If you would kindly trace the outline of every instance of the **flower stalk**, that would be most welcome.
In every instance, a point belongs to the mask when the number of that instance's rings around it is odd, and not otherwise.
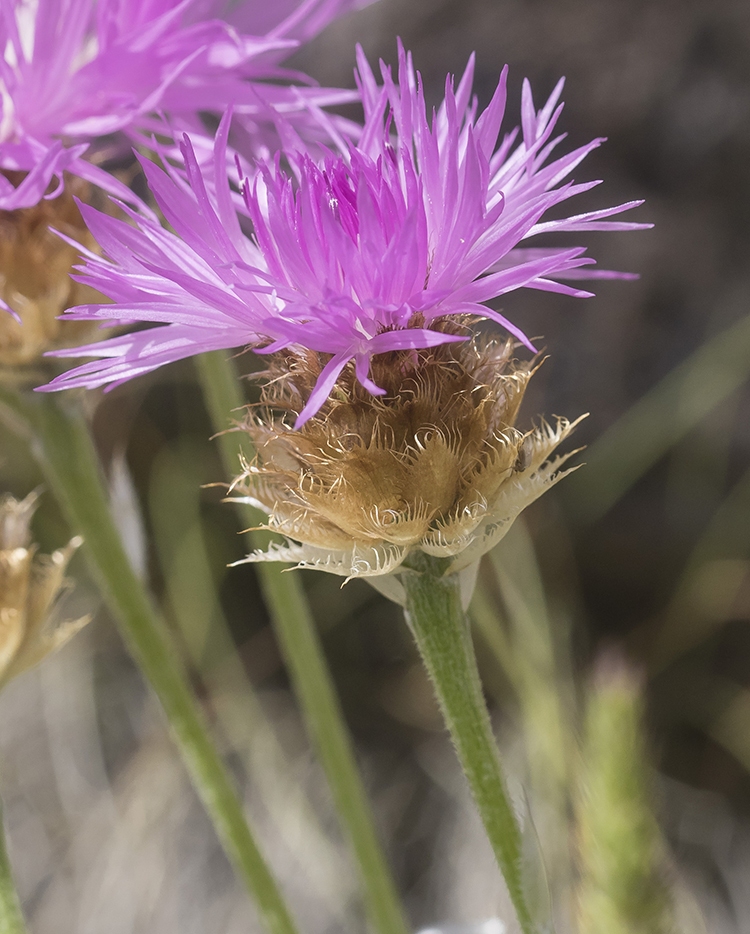
[[[400,575],[406,591],[406,617],[432,682],[445,720],[499,866],[503,875],[522,930],[526,934],[531,934],[535,929],[524,891],[522,876],[522,839],[505,784],[480,680],[469,629],[462,608],[458,574],[443,575],[449,561],[431,557],[421,552],[414,552],[407,560],[408,567]]]
[[[46,396],[34,406],[21,406],[21,411],[35,418],[36,440],[32,447],[73,528],[84,536],[86,553],[93,571],[121,629],[125,642],[162,703],[173,735],[197,791],[212,820],[225,851],[256,902],[262,920],[270,934],[296,934],[296,928],[281,893],[256,844],[236,792],[211,739],[208,727],[192,695],[171,643],[125,553],[110,512],[96,454],[84,417],[65,403]]]
[[[395,885],[378,837],[373,816],[358,769],[351,740],[327,665],[321,642],[298,576],[278,564],[260,564],[257,569],[261,588],[309,730],[314,741],[329,783],[336,808],[354,851],[372,925],[379,934],[404,934],[408,930]],[[199,356],[197,362],[206,402],[216,430],[225,467],[230,477],[237,471],[239,439],[249,442],[246,434],[226,433],[228,414],[245,404],[231,363],[221,351]],[[265,517],[260,511],[240,503],[242,522],[256,527]],[[248,533],[253,548],[268,546],[268,532],[251,529]]]

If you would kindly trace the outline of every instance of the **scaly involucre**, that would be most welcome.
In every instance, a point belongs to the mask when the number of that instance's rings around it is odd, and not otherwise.
[[[267,354],[290,347],[327,355],[320,376],[297,420],[298,427],[319,410],[345,367],[353,361],[357,379],[373,395],[383,391],[369,376],[372,355],[433,346],[462,338],[434,324],[466,313],[494,319],[531,348],[522,331],[484,303],[523,286],[584,297],[591,294],[561,283],[558,278],[609,277],[623,274],[584,269],[593,262],[582,247],[528,248],[527,240],[545,232],[631,229],[649,226],[605,219],[641,203],[637,201],[552,221],[541,220],[548,209],[598,184],[565,181],[599,139],[551,161],[551,154],[563,137],[552,135],[560,114],[561,81],[540,111],[535,110],[528,82],[523,85],[522,132],[510,131],[497,146],[505,105],[505,71],[488,107],[479,115],[472,93],[473,57],[455,90],[449,76],[443,104],[428,122],[421,81],[408,54],[400,47],[399,84],[381,62],[383,84],[379,86],[360,49],[357,76],[366,112],[359,144],[338,139],[339,150],[316,161],[291,129],[286,132],[288,173],[279,158],[262,162],[256,175],[243,184],[244,202],[255,232],[251,239],[242,235],[226,180],[221,180],[229,121],[228,115],[216,137],[212,185],[206,185],[187,137],[182,144],[189,185],[172,172],[144,162],[152,192],[174,233],[161,229],[153,219],[136,217],[138,229],[85,208],[86,221],[110,260],[89,255],[83,279],[115,300],[115,306],[81,306],[66,315],[72,318],[126,319],[165,325],[63,353],[99,358],[58,377],[50,388],[91,387],[120,382],[174,360],[219,347],[254,346]]]
[[[288,118],[296,111],[305,125],[311,125],[309,108],[353,99],[351,92],[263,83],[262,79],[310,80],[280,68],[278,62],[339,14],[368,0],[284,0],[270,4],[262,0],[245,0],[231,7],[227,0],[211,0],[200,5],[181,0],[0,0],[0,42],[5,55],[0,60],[0,170],[29,172],[18,188],[0,174],[0,209],[11,210],[31,206],[61,190],[63,170],[94,182],[119,197],[129,198],[129,190],[89,161],[91,143],[99,141],[112,156],[112,141],[100,142],[103,136],[123,131],[134,142],[155,130],[163,132],[163,123],[151,115],[157,110],[166,112],[174,128],[202,133],[199,111],[221,111],[234,102],[241,130],[243,125],[261,152],[278,139],[272,129],[275,109],[282,109]],[[57,181],[57,191],[47,192],[53,179]]]
[[[515,361],[513,341],[475,339],[428,349],[380,354],[373,362],[373,372],[386,389],[382,397],[367,396],[350,368],[344,372],[335,392],[299,430],[291,430],[288,416],[296,414],[316,377],[315,355],[283,351],[271,363],[259,404],[250,406],[243,426],[258,454],[231,486],[235,497],[268,513],[268,528],[287,537],[288,542],[248,556],[247,561],[283,561],[350,577],[381,578],[380,590],[401,603],[406,596],[392,578],[413,551],[449,560],[445,574],[464,572],[470,591],[479,559],[505,535],[519,514],[571,470],[563,467],[575,451],[555,456],[555,451],[579,423],[560,418],[523,433],[517,426],[518,413],[528,383],[540,364]],[[472,321],[442,323],[450,332],[469,329]]]

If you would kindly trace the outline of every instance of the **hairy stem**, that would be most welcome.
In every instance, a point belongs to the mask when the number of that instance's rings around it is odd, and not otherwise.
[[[444,562],[417,552],[410,560],[410,568],[400,574],[407,593],[406,616],[433,685],[452,739],[524,933],[530,934],[534,929],[522,882],[522,846],[521,835],[508,797],[481,685],[469,629],[462,609],[457,575],[442,577]]]

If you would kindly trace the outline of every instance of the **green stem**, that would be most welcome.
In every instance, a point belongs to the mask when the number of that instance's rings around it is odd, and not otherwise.
[[[127,557],[112,518],[95,451],[83,416],[49,395],[38,400],[36,426],[40,436],[36,454],[50,484],[65,509],[73,528],[84,536],[88,560],[119,624],[129,649],[161,701],[175,739],[197,791],[211,817],[224,849],[255,899],[262,919],[271,934],[295,934],[296,928],[277,885],[259,851],[230,778],[210,738],[208,727],[195,701],[169,639]]]
[[[0,813],[0,934],[27,934],[27,931],[13,879],[11,866],[7,851],[4,828],[1,810]]]
[[[166,594],[176,625],[180,627],[186,649],[207,690],[218,728],[225,734],[235,752],[241,756],[249,778],[271,820],[274,832],[307,873],[308,883],[326,904],[333,924],[346,925],[353,892],[348,863],[318,819],[253,685],[238,654],[228,623],[222,611],[207,544],[204,540],[200,510],[201,488],[195,446],[184,441],[162,452],[151,469],[150,516],[153,537],[164,577]]]
[[[349,838],[357,860],[368,911],[373,927],[381,934],[405,934],[407,927],[394,883],[376,833],[373,816],[356,763],[353,747],[328,669],[319,635],[308,606],[298,575],[276,564],[259,564],[256,568],[264,598],[282,649],[309,730],[313,738],[330,786],[335,805]],[[237,376],[223,352],[214,352],[196,358],[208,410],[217,433],[226,428],[232,412],[244,405]],[[240,437],[250,454],[247,436],[224,432],[218,438],[225,467],[231,477],[237,472]],[[266,519],[256,510],[242,506],[242,521],[255,527]],[[263,547],[268,541],[267,533],[252,531],[247,534],[253,548]]]
[[[406,616],[431,679],[446,722],[517,914],[522,931],[527,934],[534,930],[522,883],[522,844],[521,835],[508,797],[481,685],[469,629],[461,605],[458,575],[442,576],[445,562],[417,552],[410,559],[410,567],[400,575],[407,593]]]

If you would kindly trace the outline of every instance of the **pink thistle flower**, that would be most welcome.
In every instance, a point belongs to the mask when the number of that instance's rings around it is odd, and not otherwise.
[[[58,353],[67,356],[91,355],[98,358],[56,378],[46,389],[116,384],[169,362],[211,349],[253,345],[261,354],[297,346],[330,356],[297,422],[297,428],[321,408],[344,368],[352,361],[360,383],[374,395],[384,392],[370,378],[371,356],[389,351],[425,348],[463,337],[431,326],[441,319],[469,313],[494,320],[531,348],[524,332],[484,303],[520,287],[555,291],[579,297],[592,294],[559,282],[560,277],[622,277],[626,274],[590,270],[584,247],[527,247],[526,241],[545,232],[636,229],[650,226],[606,219],[641,203],[636,201],[557,220],[542,220],[548,209],[600,183],[565,180],[600,139],[551,160],[562,136],[552,137],[559,117],[562,81],[542,108],[535,110],[528,82],[523,87],[521,135],[514,129],[497,144],[505,106],[505,70],[490,104],[479,116],[471,92],[473,57],[456,89],[448,78],[444,103],[428,123],[421,81],[401,46],[398,86],[383,63],[381,87],[358,49],[358,80],[366,115],[359,144],[341,141],[341,151],[317,162],[299,148],[286,153],[293,174],[282,171],[279,158],[262,163],[252,181],[246,179],[242,191],[255,236],[242,235],[226,180],[209,193],[188,139],[183,144],[188,184],[171,171],[143,162],[153,194],[174,233],[130,211],[138,229],[83,206],[85,220],[109,259],[88,254],[82,279],[114,299],[115,305],[80,306],[63,316],[75,319],[125,319],[164,325]],[[229,114],[216,137],[213,172],[217,180],[224,163]]]
[[[227,0],[97,0],[0,0],[0,41],[5,55],[0,61],[0,169],[29,172],[17,188],[0,174],[0,209],[10,210],[33,206],[43,197],[53,197],[61,191],[63,169],[88,180],[121,198],[130,199],[130,191],[91,161],[118,154],[109,140],[107,153],[96,153],[89,144],[113,133],[123,133],[140,142],[155,130],[163,133],[163,123],[152,116],[155,111],[165,111],[176,129],[202,133],[199,111],[219,111],[234,103],[241,120],[267,120],[276,107],[310,122],[309,104],[321,106],[353,99],[351,92],[309,87],[294,88],[262,83],[265,79],[310,80],[282,69],[279,61],[343,11],[362,4],[362,0],[284,0],[271,4],[257,0],[245,0],[229,12]],[[54,178],[59,183],[53,192],[44,195]]]

